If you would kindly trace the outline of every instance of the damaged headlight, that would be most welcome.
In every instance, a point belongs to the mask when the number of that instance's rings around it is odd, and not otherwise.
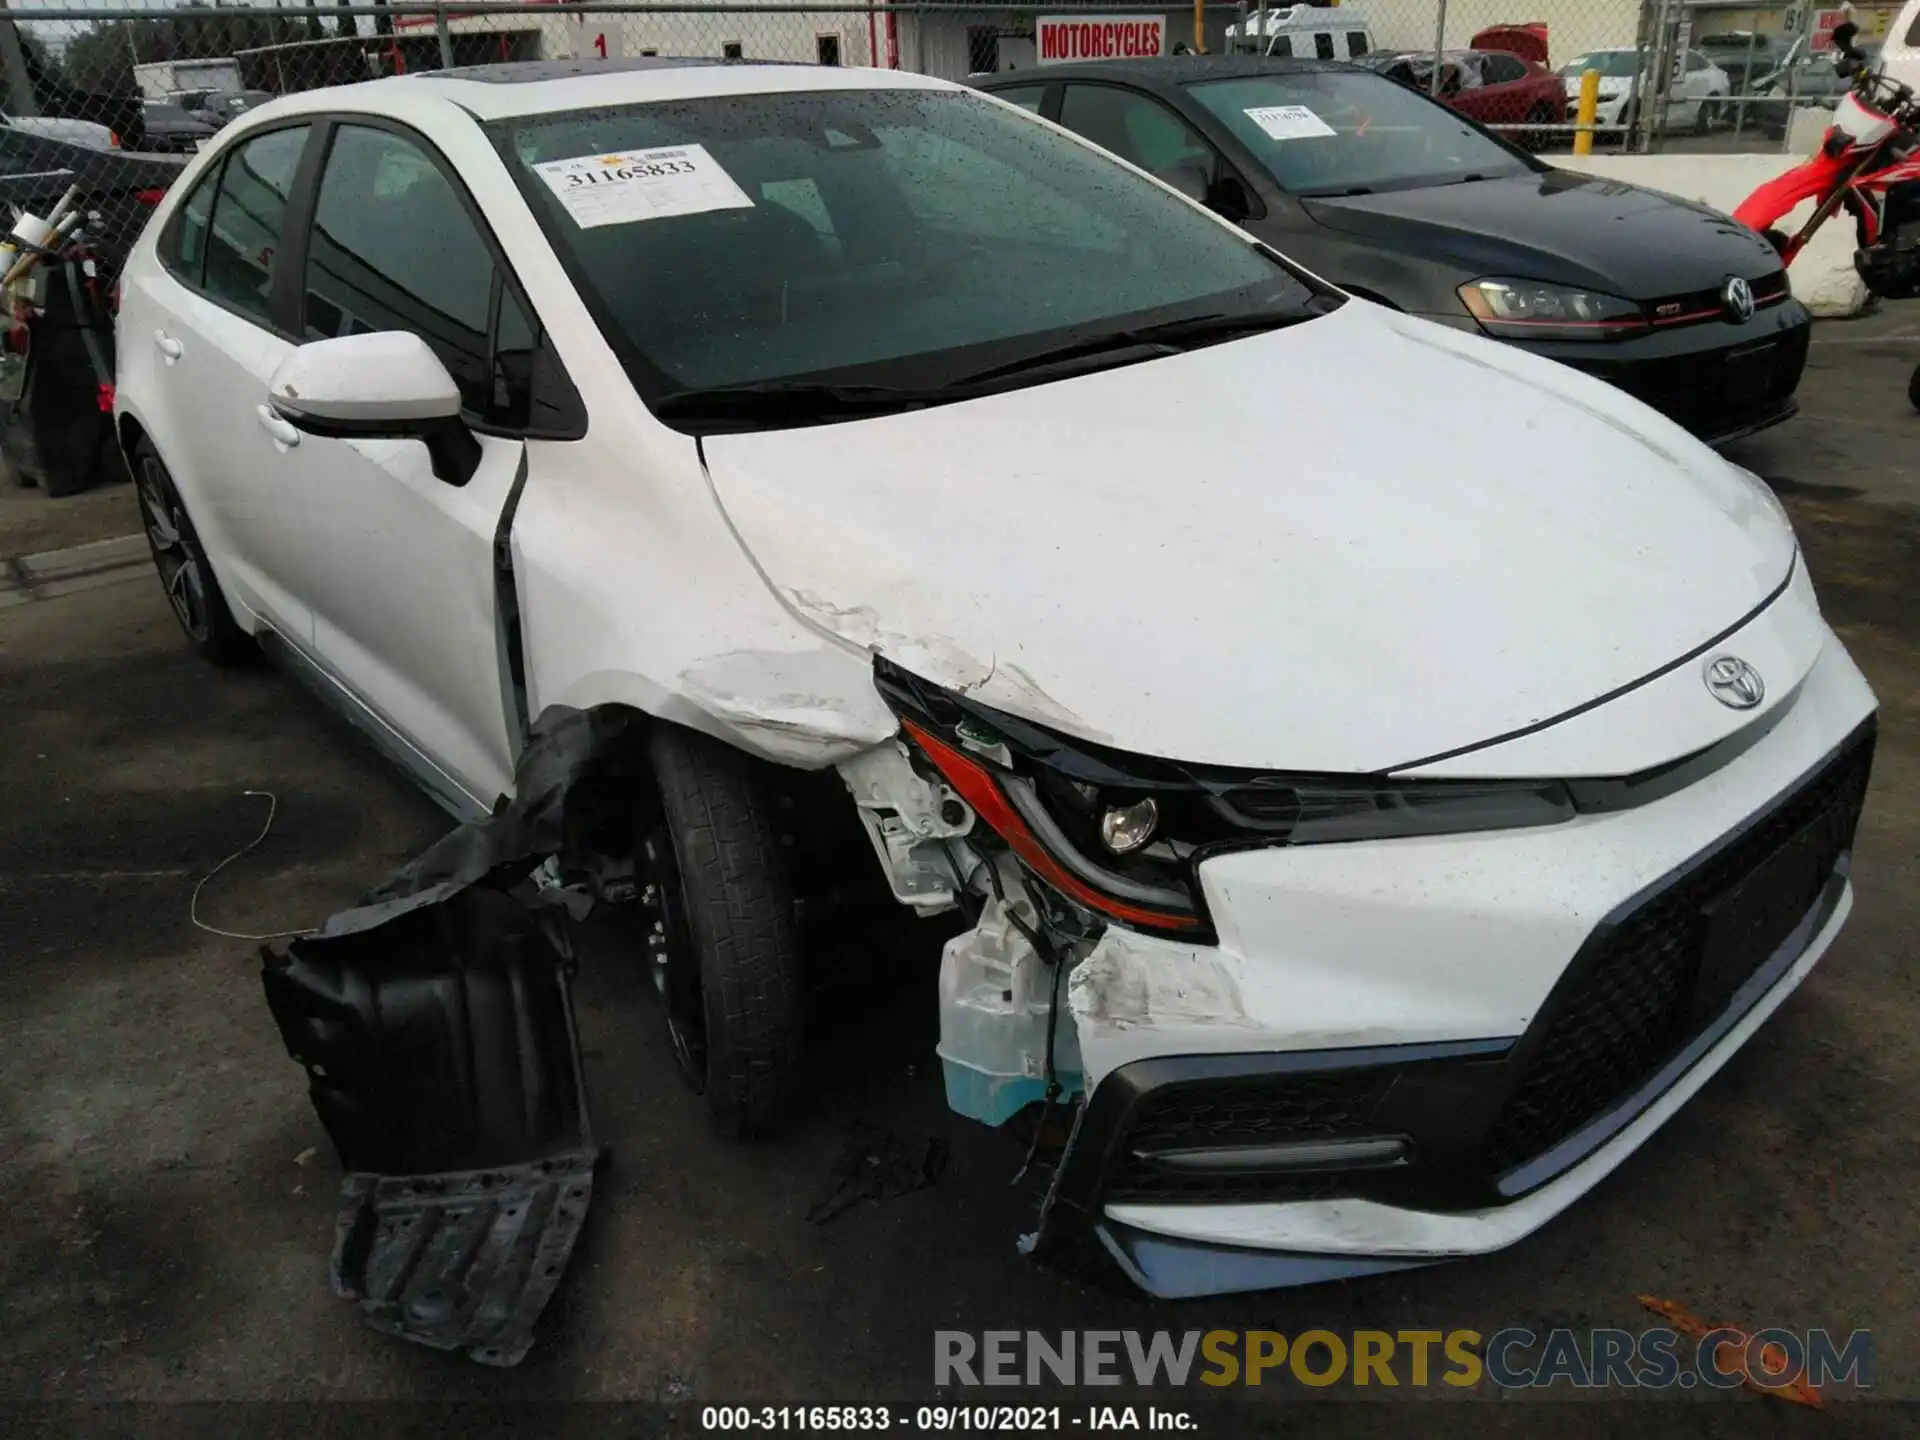
[[[1226,850],[1484,831],[1555,824],[1574,817],[1576,804],[1566,784],[1555,781],[1401,781],[1237,771],[1131,756],[1071,739],[951,695],[881,660],[876,681],[924,757],[1034,874],[1086,909],[1137,928],[1195,939],[1209,934],[1197,871],[1205,857]]]

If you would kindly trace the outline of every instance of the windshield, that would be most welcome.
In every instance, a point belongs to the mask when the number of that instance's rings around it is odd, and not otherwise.
[[[1528,173],[1527,163],[1454,112],[1388,79],[1355,68],[1260,75],[1190,85],[1189,92],[1244,143],[1283,188],[1296,195],[1352,194],[1404,189]]]
[[[1639,69],[1639,54],[1635,51],[1605,51],[1581,55],[1559,69],[1558,74],[1568,78],[1577,78],[1590,70],[1611,78],[1632,78]]]
[[[1094,150],[978,95],[943,91],[849,89],[697,99],[500,121],[494,132],[543,224],[647,402],[696,390],[805,381],[858,387],[936,387],[1006,368],[1010,386],[1021,357],[1160,322],[1239,315],[1304,317],[1320,293],[1265,252]]]

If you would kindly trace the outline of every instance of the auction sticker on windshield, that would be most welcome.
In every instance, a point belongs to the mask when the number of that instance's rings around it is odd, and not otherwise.
[[[589,155],[540,163],[532,167],[582,229],[727,209],[752,208],[754,203],[701,144],[693,144],[636,151]]]
[[[1245,108],[1244,113],[1251,119],[1270,137],[1276,140],[1335,136],[1337,132],[1323,121],[1311,108],[1303,105],[1281,105]]]

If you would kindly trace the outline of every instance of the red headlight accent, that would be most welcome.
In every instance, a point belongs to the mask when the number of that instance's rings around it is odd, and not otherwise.
[[[1064,868],[1040,842],[1005,797],[995,778],[987,769],[908,719],[902,725],[955,790],[1035,873],[1065,895],[1098,912],[1129,923],[1164,930],[1201,930],[1198,916],[1167,913],[1134,906],[1102,894]]]

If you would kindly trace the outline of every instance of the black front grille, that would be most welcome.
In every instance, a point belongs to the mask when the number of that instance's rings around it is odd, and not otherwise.
[[[1305,1141],[1372,1133],[1371,1118],[1391,1078],[1377,1069],[1300,1075],[1277,1074],[1170,1085],[1149,1093],[1135,1110],[1106,1192],[1109,1200],[1203,1200],[1210,1202],[1312,1198],[1332,1192],[1337,1177],[1323,1174],[1230,1176],[1176,1172],[1154,1164],[1147,1156],[1160,1151]]]
[[[1693,1003],[1695,977],[1700,967],[1708,908],[1805,833],[1816,862],[1807,869],[1808,892],[1786,907],[1796,919],[1811,909],[1839,857],[1850,847],[1865,793],[1872,752],[1870,734],[1840,755],[1739,839],[1690,869],[1617,924],[1607,939],[1573,970],[1548,1004],[1549,1021],[1523,1077],[1506,1103],[1488,1139],[1488,1160],[1493,1171],[1504,1171],[1544,1152],[1621,1101],[1716,1017]],[[1750,976],[1787,935],[1782,932],[1737,957],[1739,969],[1721,978],[1733,985]]]
[[[1745,419],[1760,417],[1785,405],[1796,391],[1807,356],[1809,329],[1804,324],[1779,335],[1705,352],[1634,361],[1629,364],[1584,366],[1688,428],[1707,435],[1723,433]]]
[[[1658,326],[1665,327],[1729,319],[1724,283],[1710,288],[1663,297],[1642,303],[1645,314]],[[1786,273],[1783,269],[1749,282],[1755,308],[1763,308],[1785,299],[1789,292]]]

